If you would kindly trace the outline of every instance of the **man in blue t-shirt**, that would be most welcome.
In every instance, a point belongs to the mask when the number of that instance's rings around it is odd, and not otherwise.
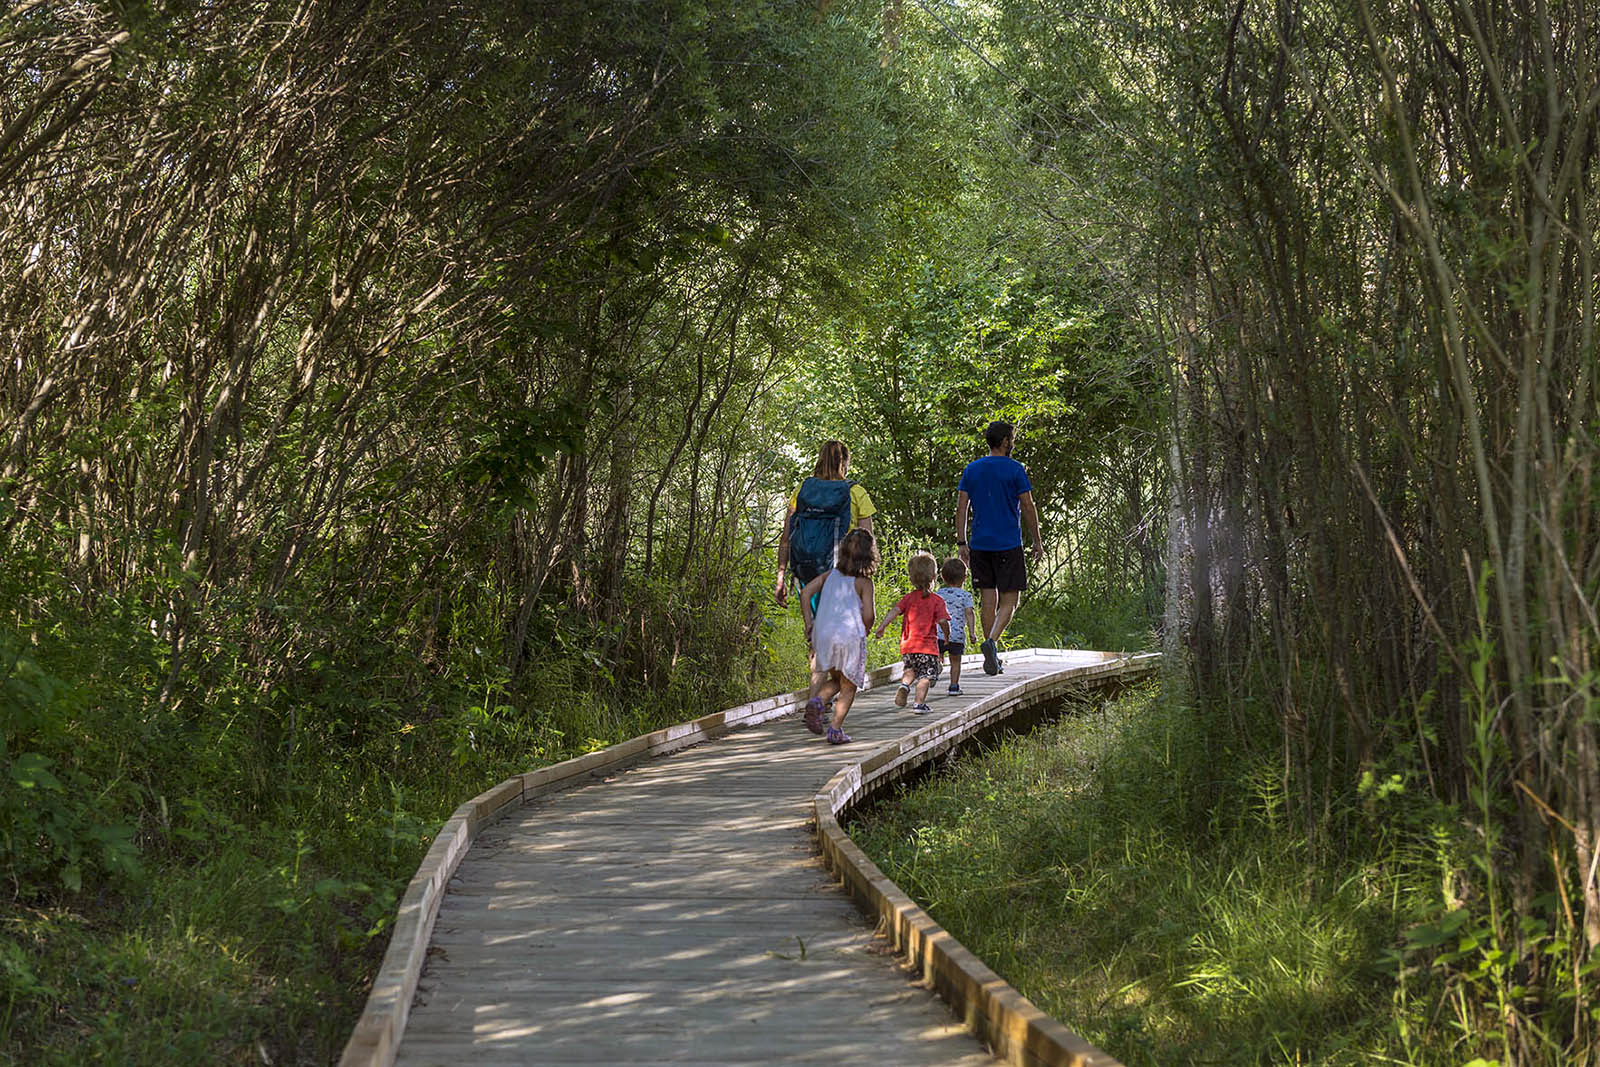
[[[1014,444],[1014,427],[1005,421],[994,421],[984,431],[990,454],[968,463],[959,481],[956,526],[959,557],[970,566],[974,588],[979,591],[981,620],[984,636],[981,646],[985,674],[994,675],[1001,671],[997,643],[1011,619],[1027,582],[1022,533],[1024,520],[1032,540],[1032,554],[1036,563],[1043,558],[1043,547],[1031,485],[1024,466],[1009,457]],[[968,511],[972,516],[970,546],[968,539]]]

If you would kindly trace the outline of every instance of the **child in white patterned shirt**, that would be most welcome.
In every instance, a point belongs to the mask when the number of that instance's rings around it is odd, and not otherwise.
[[[959,684],[962,657],[967,634],[977,632],[974,611],[975,604],[971,593],[963,587],[968,573],[966,566],[959,557],[952,557],[943,564],[940,572],[945,585],[936,592],[944,601],[949,613],[948,623],[940,625],[945,632],[940,642],[941,650],[949,654],[950,674],[949,695],[962,695]]]

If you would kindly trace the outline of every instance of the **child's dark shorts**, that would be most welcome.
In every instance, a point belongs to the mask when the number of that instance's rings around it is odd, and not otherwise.
[[[908,653],[904,655],[904,670],[912,672],[914,680],[920,680],[925,678],[931,681],[937,680],[941,673],[941,658],[938,654]]]
[[[965,651],[965,646],[964,642],[948,642],[940,638],[939,643],[941,654],[951,654],[957,656],[963,656]]]

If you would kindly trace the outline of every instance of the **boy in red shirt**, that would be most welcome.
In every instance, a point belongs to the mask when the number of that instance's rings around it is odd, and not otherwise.
[[[929,552],[917,552],[908,561],[908,574],[914,589],[899,601],[893,611],[885,617],[875,633],[880,637],[895,617],[903,617],[901,647],[904,666],[902,681],[895,698],[896,706],[905,707],[915,684],[915,700],[911,707],[913,713],[924,714],[931,710],[925,701],[929,688],[941,674],[941,660],[938,639],[939,624],[950,619],[944,600],[933,591],[937,575],[937,561]]]

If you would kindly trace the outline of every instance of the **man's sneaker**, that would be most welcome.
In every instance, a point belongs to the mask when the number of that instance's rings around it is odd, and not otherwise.
[[[996,643],[993,639],[986,639],[980,646],[983,657],[983,669],[986,674],[992,676],[998,674],[1001,670]]]
[[[911,690],[908,685],[902,684],[898,687],[894,700],[895,706],[904,708],[907,704]]]
[[[804,724],[809,731],[819,735],[824,733],[825,712],[822,702],[818,697],[812,697],[807,703],[804,716]]]
[[[964,695],[964,690],[959,685],[951,684],[948,689],[948,694],[957,696]]]
[[[910,710],[916,714],[927,714],[931,712],[931,707],[926,703],[918,703],[912,705]]]
[[[829,726],[826,732],[826,739],[828,743],[837,745],[851,742],[852,738],[837,727]]]

